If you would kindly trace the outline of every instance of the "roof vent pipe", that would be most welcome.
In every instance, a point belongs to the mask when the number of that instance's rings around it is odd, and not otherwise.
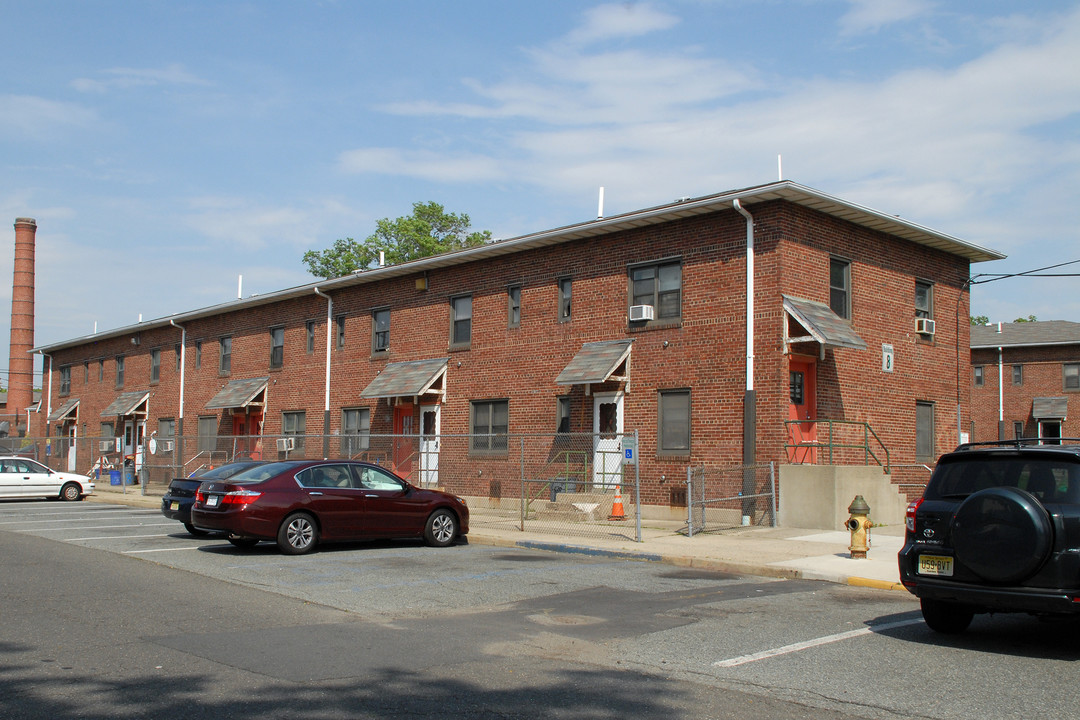
[[[379,266],[380,268],[385,266],[385,251],[380,250],[379,257]]]
[[[999,335],[1002,331],[1002,324],[999,320],[999,322],[997,325],[997,333],[999,333]]]
[[[604,187],[600,185],[599,191],[598,204],[597,219],[602,219],[604,216]]]
[[[242,273],[238,277],[238,282],[237,299],[242,299]]]

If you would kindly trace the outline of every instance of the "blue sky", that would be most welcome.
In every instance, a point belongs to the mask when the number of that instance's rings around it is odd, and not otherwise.
[[[9,239],[0,251],[0,307],[9,309],[15,217],[37,218],[36,343],[44,344],[214,304],[235,298],[241,274],[245,296],[310,282],[300,257],[341,237],[367,238],[379,218],[406,215],[415,201],[438,201],[501,239],[594,218],[601,185],[608,215],[695,196],[774,181],[781,154],[784,177],[1010,255],[1008,260],[972,266],[975,273],[1015,273],[1080,258],[1080,115],[1080,1],[914,0],[660,0],[642,3],[294,0],[237,2],[0,0],[0,216]],[[1080,321],[1080,278],[1002,280],[973,288],[972,312],[1006,322],[1022,316]],[[6,387],[8,310],[0,308],[0,377]]]

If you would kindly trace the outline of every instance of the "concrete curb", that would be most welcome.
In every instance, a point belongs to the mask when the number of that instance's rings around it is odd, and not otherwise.
[[[898,590],[908,592],[903,583],[868,578],[856,577],[847,577],[847,584],[851,586],[888,590]]]

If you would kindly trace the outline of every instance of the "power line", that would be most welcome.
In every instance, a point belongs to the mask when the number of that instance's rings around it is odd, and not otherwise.
[[[1073,260],[1044,267],[1016,273],[980,273],[973,276],[969,281],[970,285],[989,283],[998,280],[1019,277],[1080,277],[1080,273],[1055,273],[1041,274],[1045,271],[1074,264],[1080,263],[1080,260]],[[979,280],[979,278],[989,278],[984,280]]]

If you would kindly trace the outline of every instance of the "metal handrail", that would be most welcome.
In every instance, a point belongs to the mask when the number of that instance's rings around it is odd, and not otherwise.
[[[792,437],[790,426],[813,424],[818,427],[824,422],[828,427],[828,442],[823,442],[819,440],[785,444],[785,450],[796,448],[815,449],[828,448],[828,464],[833,464],[834,456],[834,449],[860,449],[864,451],[864,464],[869,465],[871,458],[888,473],[890,472],[890,454],[888,449],[869,423],[861,421],[816,420],[789,420],[784,422],[788,438]],[[847,426],[861,426],[863,430],[863,444],[848,444],[837,442],[835,438],[834,425]],[[875,440],[884,456],[884,463],[871,446],[871,437]]]

